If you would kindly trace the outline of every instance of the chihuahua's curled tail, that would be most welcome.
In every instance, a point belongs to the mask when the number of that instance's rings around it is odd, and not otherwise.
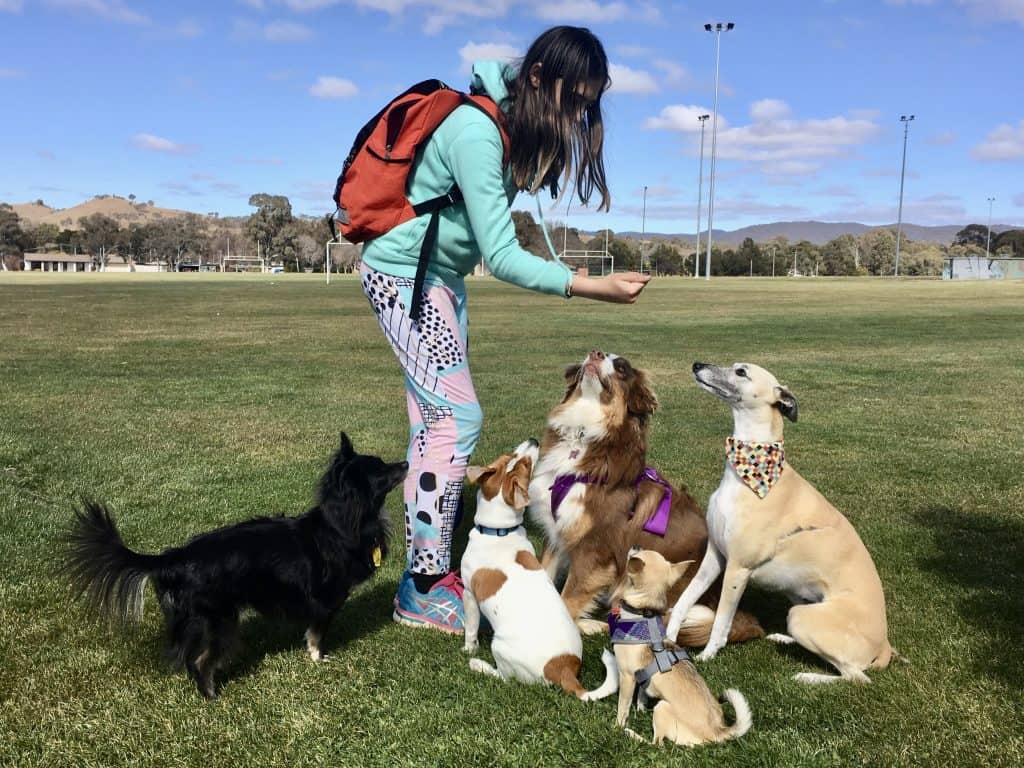
[[[735,689],[726,689],[721,696],[731,704],[736,714],[736,722],[720,732],[717,741],[724,741],[740,737],[746,733],[752,725],[752,714],[748,703],[742,693]]]

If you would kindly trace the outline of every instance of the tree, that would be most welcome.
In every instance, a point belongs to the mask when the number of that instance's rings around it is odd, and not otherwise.
[[[118,221],[99,212],[79,219],[79,224],[87,252],[93,257],[93,261],[100,271],[104,271],[108,258],[108,252],[116,246],[120,229]]]
[[[894,273],[895,257],[895,235],[891,229],[876,229],[865,233],[861,240],[861,263],[871,275],[890,275]],[[910,242],[904,239],[902,247],[906,247]]]
[[[639,262],[639,251],[634,249],[629,241],[622,239],[613,236],[609,241],[608,250],[609,254],[614,258],[614,263],[617,270],[622,271],[634,270],[638,268]]]
[[[25,248],[26,237],[20,226],[19,218],[10,205],[6,204],[0,204],[0,269],[20,269],[21,255]]]
[[[821,250],[821,274],[837,276],[854,275],[858,274],[859,260],[859,245],[855,237],[849,234],[843,234],[825,244]]]
[[[954,245],[975,245],[984,249],[988,236],[988,227],[980,224],[970,224],[955,234],[954,241]]]
[[[292,209],[288,197],[261,193],[252,195],[249,199],[249,205],[258,209],[246,219],[245,230],[247,236],[258,243],[262,254],[268,257],[272,254],[285,256],[287,251],[291,249],[295,233],[290,231],[281,241],[282,233],[293,221]]]
[[[1011,254],[1020,257],[1024,257],[1024,230],[1020,229],[1007,230],[994,237],[992,247],[994,251],[999,252],[1005,248],[1009,248]]]

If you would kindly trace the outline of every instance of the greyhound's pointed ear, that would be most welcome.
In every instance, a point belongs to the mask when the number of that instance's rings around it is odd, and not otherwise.
[[[492,474],[496,471],[494,467],[468,466],[466,477],[469,482],[475,484],[479,483],[481,477]]]
[[[679,581],[685,574],[688,569],[694,564],[695,560],[687,560],[671,565],[671,576],[673,584]]]
[[[339,454],[346,459],[351,459],[354,455],[354,448],[347,434],[343,430],[340,434]]]
[[[787,388],[780,385],[775,388],[775,392],[777,399],[775,405],[786,418],[793,422],[797,422],[798,412],[797,401],[795,395]]]

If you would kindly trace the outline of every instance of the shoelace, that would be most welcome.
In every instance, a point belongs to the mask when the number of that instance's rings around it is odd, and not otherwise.
[[[457,595],[461,601],[465,587],[458,571],[452,571],[447,575],[436,583],[437,586],[447,587]]]

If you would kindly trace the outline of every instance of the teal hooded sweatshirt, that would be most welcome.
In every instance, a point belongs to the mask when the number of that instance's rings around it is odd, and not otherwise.
[[[517,240],[510,206],[517,193],[510,171],[502,168],[503,150],[500,134],[491,118],[475,107],[464,105],[455,109],[426,142],[411,170],[408,197],[413,204],[448,193],[454,184],[460,188],[465,200],[440,211],[437,246],[430,257],[427,279],[462,290],[464,278],[482,259],[495,277],[528,289],[564,297],[572,272],[560,261],[547,261],[522,249]],[[414,278],[429,215],[421,215],[364,244],[362,259],[370,268],[398,277]],[[508,93],[506,81],[513,73],[511,66],[497,62],[479,62],[473,66],[472,86],[485,91],[497,104],[507,107]]]

